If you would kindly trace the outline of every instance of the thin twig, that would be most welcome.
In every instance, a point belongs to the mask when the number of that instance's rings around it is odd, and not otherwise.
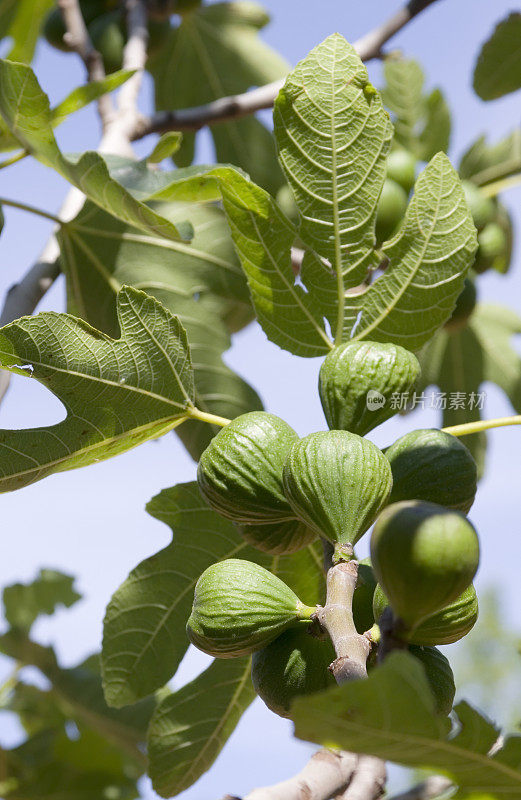
[[[147,8],[145,0],[125,0],[125,4],[127,28],[127,41],[124,48],[123,57],[123,69],[135,71],[133,75],[128,79],[119,91],[116,114],[107,130],[100,148],[100,152],[113,153],[134,157],[130,142],[133,137],[133,133],[140,123],[141,117],[138,107],[138,98],[141,87],[147,55],[148,34],[147,21]]]
[[[431,776],[424,781],[404,792],[393,796],[388,800],[432,800],[444,794],[455,787],[449,779],[441,776]]]
[[[79,0],[57,0],[63,19],[66,30],[64,38],[68,46],[81,57],[85,65],[89,81],[103,80],[106,76],[102,58],[99,52],[94,48],[79,5]],[[98,100],[98,109],[101,122],[104,130],[110,124],[114,110],[110,94],[104,94]]]
[[[131,137],[135,140],[153,133],[162,133],[173,130],[189,130],[194,131],[211,124],[240,118],[271,107],[284,83],[282,79],[241,94],[221,98],[205,105],[184,109],[158,112],[150,117],[141,117]],[[354,46],[363,61],[368,61],[382,56],[382,46],[422,11],[438,0],[411,0],[404,8],[398,11],[382,24],[355,42]]]

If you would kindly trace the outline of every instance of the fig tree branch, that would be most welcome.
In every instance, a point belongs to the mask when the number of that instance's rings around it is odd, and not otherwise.
[[[371,756],[359,755],[357,761],[356,769],[347,787],[342,794],[338,796],[337,800],[376,800],[384,794],[386,781],[386,769],[385,762],[380,759]]]
[[[295,776],[287,780],[269,787],[255,789],[242,800],[326,800],[344,790],[355,770],[358,760],[356,755],[345,752],[334,752],[327,750],[321,750],[314,754],[304,768]],[[241,799],[228,795],[222,800],[239,800]]]
[[[107,129],[99,148],[102,152],[135,157],[130,143],[133,132],[138,124],[141,117],[138,107],[138,101],[147,55],[148,36],[147,21],[147,9],[145,0],[125,0],[125,5],[127,28],[127,39],[123,53],[123,69],[135,72],[119,90],[117,101],[117,109],[114,117]]]
[[[173,130],[181,131],[186,130],[194,131],[211,124],[240,118],[271,107],[284,83],[281,79],[241,94],[221,98],[205,105],[184,109],[159,112],[149,117],[141,117],[131,137],[135,140],[153,133],[163,133]],[[381,57],[383,46],[397,33],[422,11],[438,0],[412,0],[382,24],[355,42],[354,46],[362,60],[367,61]]]
[[[321,626],[329,635],[334,646],[337,657],[329,667],[338,684],[342,684],[348,681],[367,677],[366,661],[370,651],[371,645],[367,637],[358,633],[354,623],[352,609],[352,601],[358,575],[358,562],[351,560],[337,563],[329,569],[327,575],[327,592],[325,605],[317,611],[316,617]]]
[[[105,71],[102,58],[93,45],[82,14],[78,0],[56,0],[61,13],[66,30],[64,38],[68,46],[72,48],[82,59],[86,68],[89,81],[105,79]],[[110,95],[106,94],[100,97],[98,101],[98,110],[103,130],[110,123],[114,110]]]
[[[97,102],[104,132],[97,150],[125,156],[134,156],[130,141],[129,132],[139,114],[137,103],[146,57],[146,48],[148,39],[146,3],[142,0],[126,0],[128,40],[124,50],[123,67],[137,71],[120,89],[117,112],[109,96],[105,95]],[[5,325],[22,316],[32,314],[40,301],[60,274],[58,259],[61,252],[53,232],[37,261],[19,282],[11,287],[7,294],[0,315],[0,325]],[[89,80],[103,79],[105,74],[101,58],[93,47],[77,0],[58,0],[67,31],[66,35],[68,43],[74,48],[86,64]],[[75,217],[82,207],[86,197],[74,186],[68,193],[56,217],[65,222]],[[0,371],[0,401],[6,393],[10,379],[10,372]]]
[[[388,800],[431,800],[445,794],[450,790],[454,788],[450,780],[442,776],[430,776],[424,781],[404,792],[393,796]]]

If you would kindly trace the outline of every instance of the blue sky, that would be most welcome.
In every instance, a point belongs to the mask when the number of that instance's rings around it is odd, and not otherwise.
[[[143,505],[162,488],[194,478],[196,468],[172,434],[110,461],[82,470],[58,474],[20,491],[2,496],[1,505],[5,544],[0,562],[0,585],[29,580],[42,565],[75,574],[85,599],[72,610],[38,623],[34,633],[42,643],[54,643],[63,664],[72,664],[100,647],[102,614],[112,592],[139,561],[164,546],[170,539],[168,528],[146,515]],[[485,105],[472,93],[471,73],[479,43],[489,35],[494,23],[514,7],[504,0],[445,0],[434,5],[393,40],[393,46],[422,61],[429,85],[441,85],[455,116],[451,155],[456,161],[467,145],[483,132],[496,140],[519,123],[520,93]],[[518,541],[520,428],[497,430],[490,435],[488,471],[470,515],[482,536],[482,561],[477,587],[494,582],[501,586],[507,610],[520,604]],[[241,794],[258,785],[284,779],[303,766],[310,748],[291,739],[291,724],[269,713],[258,700],[245,716],[213,770],[181,797],[185,800],[219,797],[228,792]],[[282,416],[302,434],[325,428],[316,388],[319,361],[294,358],[268,342],[255,324],[238,336],[226,360],[260,391],[267,409]],[[265,1],[274,19],[263,36],[293,64],[330,33],[338,30],[352,42],[401,5],[394,0],[370,0],[366,3],[324,0],[318,5],[310,0]],[[37,259],[50,229],[46,221],[6,208],[6,227],[0,241],[0,295]],[[62,416],[61,406],[43,387],[29,379],[16,378],[0,410],[0,427],[22,428],[57,422]],[[56,212],[66,190],[64,182],[49,170],[29,160],[2,172],[1,194]],[[81,64],[41,44],[34,67],[43,86],[55,102],[84,80]],[[506,279],[490,274],[479,280],[480,297],[521,308],[521,251],[517,242],[513,270]],[[98,128],[94,109],[86,109],[60,127],[59,138],[64,150],[77,151],[97,146]],[[377,444],[386,445],[408,429],[438,424],[435,412],[426,412],[388,422],[371,436]],[[487,387],[486,417],[512,414],[509,404],[495,387]],[[177,686],[196,674],[207,660],[199,653],[190,653],[173,682]],[[64,309],[64,286],[60,280],[41,303],[40,310]],[[521,221],[521,189],[503,196],[519,228]],[[5,744],[18,742],[21,733],[13,721],[3,724],[0,739]],[[199,160],[208,160],[208,134],[200,135]],[[372,81],[379,83],[380,65],[370,65]],[[143,90],[143,109],[150,104],[150,85]],[[8,668],[7,660],[0,660],[0,680]],[[150,141],[139,144],[139,152],[150,150]],[[512,612],[506,612],[512,624],[517,622]],[[154,796],[146,785],[143,797]]]

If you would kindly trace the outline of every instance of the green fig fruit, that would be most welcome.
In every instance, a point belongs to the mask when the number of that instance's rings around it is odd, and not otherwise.
[[[192,611],[186,626],[188,638],[197,648],[215,657],[228,658],[246,655],[264,647],[286,629],[302,620],[309,621],[316,609],[304,605],[290,588],[280,579],[256,563],[238,559],[228,559],[211,565],[203,572],[196,584]]]
[[[321,691],[337,684],[328,668],[335,659],[336,655],[330,638],[321,639],[314,637],[306,629],[290,628],[266,647],[253,653],[251,675],[254,689],[270,710],[282,717],[288,717],[291,704],[296,697]]]
[[[383,242],[391,237],[401,222],[405,214],[408,203],[408,197],[406,191],[397,183],[394,180],[386,179],[383,186],[377,208],[376,225],[376,238],[378,242]]]
[[[420,375],[420,366],[416,356],[400,346],[394,344],[362,341],[358,342],[348,342],[335,348],[326,356],[319,373],[319,392],[324,412],[329,428],[339,430],[347,430],[362,436],[397,413],[392,401],[393,395],[410,392]]]
[[[505,232],[497,222],[491,222],[486,225],[478,235],[479,257],[484,259],[493,261],[497,257],[502,255],[507,247],[507,237]]]
[[[357,584],[353,596],[352,607],[353,617],[356,629],[361,634],[369,630],[372,626],[374,621],[373,612],[373,597],[377,582],[372,568],[370,559],[367,558],[359,562]]]
[[[425,646],[444,645],[454,643],[467,635],[476,623],[478,616],[478,601],[474,586],[470,585],[458,598],[439,611],[427,618],[414,630],[405,633],[405,638],[409,643]],[[373,607],[374,619],[378,621],[389,602],[380,585],[376,586],[373,599]]]
[[[43,28],[43,35],[48,43],[55,48],[65,52],[70,52],[74,49],[64,41],[66,30],[62,15],[58,8],[55,8],[50,11],[45,20]]]
[[[125,44],[125,36],[123,30],[123,17],[120,11],[117,10],[98,17],[88,26],[89,33],[93,44],[95,48],[100,54],[103,60],[105,71],[109,74],[121,69],[123,60],[123,52]]]
[[[393,477],[393,488],[388,502],[393,503],[404,500],[421,500],[458,510],[465,514],[469,511],[473,503],[477,488],[477,466],[469,450],[458,438],[438,429],[420,429],[408,433],[401,437],[384,452],[390,463]]]
[[[387,177],[398,183],[408,194],[414,186],[416,178],[416,170],[417,160],[413,154],[402,148],[397,148],[390,153],[387,160]]]
[[[477,289],[474,281],[467,277],[464,282],[464,286],[462,291],[456,300],[456,304],[451,316],[445,324],[445,328],[451,332],[454,332],[461,329],[467,322],[475,308],[477,300]]]
[[[429,685],[433,695],[436,713],[447,716],[452,709],[456,690],[454,675],[448,660],[436,647],[432,647],[416,646],[412,645],[408,649],[423,665]]]
[[[254,525],[244,525],[238,526],[241,534],[250,545],[264,552],[275,555],[291,554],[308,545],[316,539],[316,533],[299,520],[295,519],[282,522]]]
[[[470,584],[476,572],[479,561],[479,543],[475,529],[462,513],[433,504],[414,501],[406,501],[393,504],[384,510],[375,524],[371,539],[371,559],[375,574],[389,600],[394,613],[410,631],[414,631],[422,621],[457,599]]]
[[[200,457],[197,477],[202,494],[211,507],[222,515],[240,523],[250,524],[280,522],[296,518],[285,497],[282,485],[282,471],[284,462],[292,446],[298,439],[296,432],[280,418],[267,412],[257,411],[240,415],[217,434]]]
[[[333,542],[355,544],[370,526],[386,502],[392,486],[392,476],[389,463],[381,451],[371,442],[353,433],[337,430],[310,434],[293,445],[284,465],[283,476],[284,492],[289,503],[296,515],[320,536]]]
[[[493,221],[495,216],[495,205],[493,200],[485,196],[475,184],[470,181],[464,180],[462,186],[469,209],[473,218],[474,224],[479,231],[489,223]]]
[[[43,28],[43,34],[49,44],[56,48],[65,52],[71,52],[73,48],[65,42],[64,38],[66,31],[65,24],[61,12],[57,7],[50,11],[45,20]],[[80,0],[80,9],[86,25],[88,25],[92,22],[99,16],[104,14],[108,7],[103,0]]]

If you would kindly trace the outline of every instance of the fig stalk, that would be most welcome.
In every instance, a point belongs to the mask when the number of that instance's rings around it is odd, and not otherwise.
[[[336,681],[340,685],[349,681],[367,677],[366,661],[370,651],[371,645],[367,637],[358,633],[354,623],[352,609],[353,595],[356,587],[358,574],[358,562],[353,560],[336,564],[328,570],[327,579],[327,593],[325,605],[317,611],[316,617],[321,626],[329,635],[334,646],[337,658],[330,664],[330,669]]]

